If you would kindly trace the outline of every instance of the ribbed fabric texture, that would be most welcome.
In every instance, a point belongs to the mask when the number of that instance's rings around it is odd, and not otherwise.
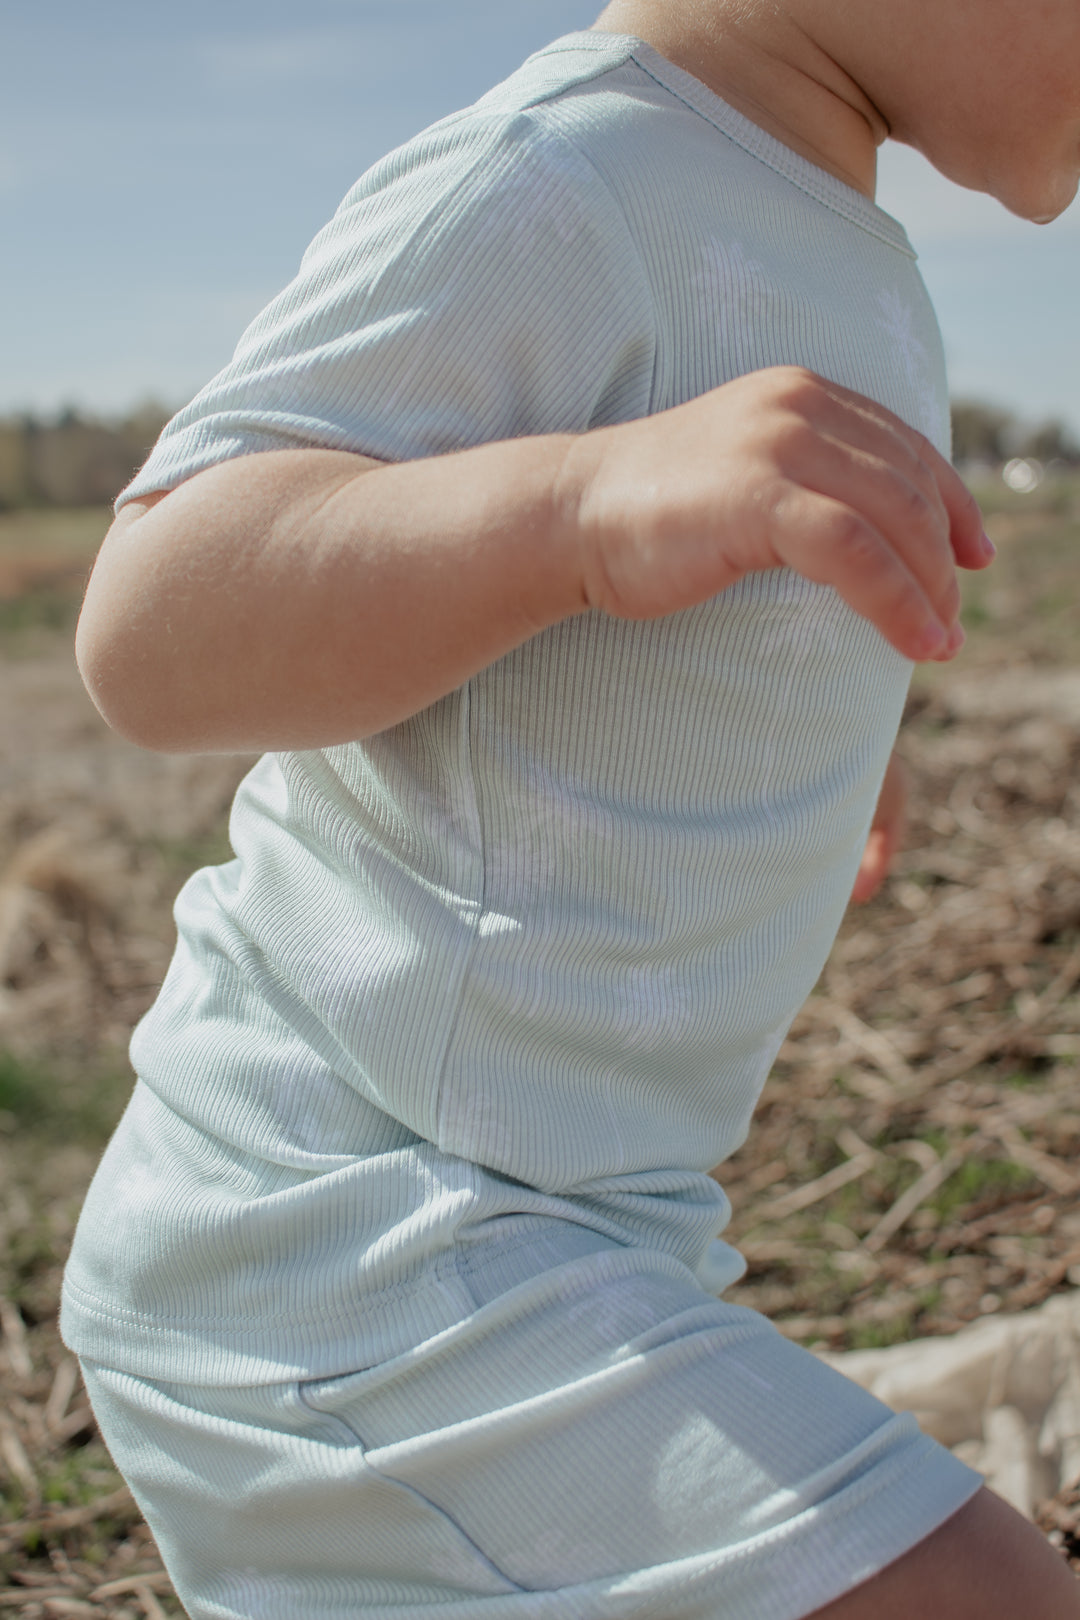
[[[177,902],[179,946],[165,986],[131,1049],[141,1082],[88,1197],[66,1283],[63,1331],[79,1353],[133,1374],[220,1382],[332,1373],[390,1356],[472,1309],[459,1269],[477,1242],[510,1242],[529,1276],[571,1221],[594,1241],[659,1249],[719,1289],[740,1273],[740,1257],[715,1240],[729,1206],[707,1171],[738,1147],[782,1035],[821,969],[844,908],[903,703],[910,666],[831,592],[782,571],[753,577],[690,612],[639,625],[586,615],[550,629],[413,719],[362,744],[264,758],[240,789],[232,818],[234,863],[196,875]],[[744,372],[799,362],[881,402],[947,449],[947,399],[938,329],[903,231],[870,203],[783,147],[638,41],[585,33],[556,42],[474,107],[439,124],[366,174],[307,253],[298,277],[244,334],[233,362],[169,427],[125,498],[169,486],[224,458],[293,445],[331,445],[397,461],[518,435],[587,429],[669,408]]]
[[[347,1378],[237,1389],[142,1380],[88,1364],[87,1387],[112,1453],[137,1495],[190,1620],[414,1620],[439,1614],[459,1620],[794,1620],[817,1610],[909,1550],[972,1497],[982,1478],[920,1432],[911,1413],[899,1415],[781,1335],[757,1313],[706,1297],[684,1270],[664,1256],[622,1249],[564,1266],[489,1300],[478,1290],[475,1313],[414,1352]]]

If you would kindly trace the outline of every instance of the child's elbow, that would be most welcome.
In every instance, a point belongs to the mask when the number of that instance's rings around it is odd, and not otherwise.
[[[78,622],[75,641],[75,659],[87,693],[107,725],[127,741],[146,749],[169,752],[177,750],[161,721],[161,705],[155,701],[153,670],[125,630],[122,614],[104,611],[89,593]]]
[[[88,584],[75,635],[75,660],[88,694],[107,725],[126,740],[142,748],[166,752],[183,752],[183,743],[174,735],[169,691],[162,689],[176,683],[168,658],[169,626],[162,626],[153,588],[153,571],[146,572],[146,547],[133,545],[131,530],[160,497],[154,496],[122,510],[103,542]]]

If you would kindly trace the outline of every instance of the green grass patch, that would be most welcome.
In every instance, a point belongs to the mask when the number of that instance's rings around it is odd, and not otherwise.
[[[73,1449],[38,1465],[38,1472],[42,1501],[53,1507],[78,1507],[87,1505],[102,1495],[118,1489],[124,1483],[100,1440],[94,1440],[85,1446]]]
[[[173,877],[185,878],[203,867],[221,865],[234,859],[234,852],[229,840],[227,825],[222,825],[203,837],[176,838],[152,837],[141,840],[141,847],[153,852]]]
[[[1049,476],[1031,492],[1023,493],[1011,490],[999,476],[993,476],[972,481],[970,486],[983,514],[987,518],[1000,515],[1030,517],[1044,516],[1066,518],[1080,511],[1080,473],[1073,471]]]
[[[11,1054],[0,1051],[0,1113],[10,1117],[10,1129],[14,1129],[16,1125],[25,1123],[35,1112],[37,1105],[37,1075],[33,1068]]]
[[[36,587],[19,596],[0,600],[0,637],[7,639],[41,631],[54,632],[59,631],[73,635],[80,609],[83,593],[83,581],[66,585]]]
[[[1018,1070],[1006,1076],[1001,1083],[1013,1090],[1027,1090],[1045,1083],[1045,1072],[1039,1072],[1032,1070]]]
[[[30,1061],[0,1048],[0,1134],[41,1143],[77,1142],[92,1147],[104,1145],[122,1112],[134,1082],[118,1054],[89,1070],[82,1065],[68,1074],[41,1061]]]
[[[882,1349],[917,1338],[919,1319],[923,1314],[935,1310],[940,1304],[943,1292],[938,1284],[930,1284],[905,1301],[896,1310],[875,1318],[869,1317],[853,1324],[846,1347],[853,1350]],[[876,1292],[883,1302],[888,1296],[880,1287]]]
[[[994,617],[982,594],[970,589],[965,603],[963,617],[965,630],[970,634],[985,628],[994,622]]]
[[[10,656],[31,650],[39,636],[73,635],[90,568],[111,519],[109,508],[90,508],[8,512],[0,514],[0,648]]]
[[[1012,659],[1028,660],[1034,667],[1071,666],[1080,662],[1080,594],[1076,587],[1080,547],[1080,478],[1069,478],[1059,489],[1042,488],[1029,497],[1016,495],[1003,487],[977,492],[992,533],[997,535],[998,555],[992,566],[983,571],[958,573],[962,600],[961,617],[969,640],[955,665],[918,665],[913,690],[932,690],[950,680],[954,671],[1000,668],[1003,645]]]
[[[967,1206],[1004,1203],[1032,1185],[1033,1177],[1029,1171],[1011,1161],[999,1159],[971,1159],[962,1164],[939,1190],[930,1205],[944,1221]]]
[[[933,1126],[926,1126],[916,1132],[913,1139],[926,1144],[936,1153],[939,1158],[943,1157],[952,1144],[949,1132],[942,1128]]]
[[[0,512],[0,552],[23,554],[36,551],[92,561],[112,521],[112,510],[107,507],[57,508]]]

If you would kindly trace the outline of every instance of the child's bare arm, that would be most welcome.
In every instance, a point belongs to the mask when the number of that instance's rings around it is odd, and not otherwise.
[[[552,489],[568,443],[563,439],[535,438],[496,444],[437,459],[388,466],[347,452],[308,450],[268,452],[229,461],[192,477],[173,492],[124,507],[106,538],[90,580],[76,638],[76,656],[89,692],[109,724],[136,744],[166,751],[242,751],[326,746],[375,733],[426,706],[542,628],[580,609],[570,527],[556,522]]]
[[[880,790],[869,834],[856,877],[851,898],[854,903],[861,904],[873,898],[881,888],[904,840],[908,794],[907,772],[899,756],[895,753],[891,756]]]
[[[386,466],[341,451],[285,451],[240,458],[198,474],[173,492],[125,507],[107,537],[89,585],[76,650],[89,690],[111,725],[143,746],[179,751],[319,747],[372,734],[419,710],[542,629],[588,607],[625,617],[658,617],[711,597],[747,572],[784,566],[833,587],[910,658],[950,656],[958,606],[955,566],[980,567],[988,560],[978,509],[951,468],[924,439],[881,407],[798,369],[780,368],[744,377],[671,412],[581,436],[555,435],[489,445],[430,460]]]

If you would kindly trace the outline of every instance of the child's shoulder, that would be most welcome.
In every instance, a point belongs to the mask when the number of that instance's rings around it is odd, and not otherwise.
[[[490,90],[462,114],[451,115],[451,119],[472,113],[496,115],[502,112],[541,106],[582,87],[593,86],[603,79],[613,88],[613,76],[618,77],[633,61],[641,43],[632,37],[590,30],[566,34],[529,56],[514,72]]]
[[[591,146],[601,145],[614,128],[633,122],[642,86],[649,81],[634,59],[640,43],[629,37],[584,31],[561,37],[529,57],[521,66],[474,102],[446,116],[385,155],[364,173],[343,199],[337,215],[390,194],[398,194],[418,177],[462,194],[527,189],[531,170],[548,170],[554,186],[580,187],[599,180],[597,169],[589,160]]]
[[[447,189],[492,198],[529,194],[557,211],[563,193],[602,193],[625,218],[632,234],[651,238],[708,214],[721,221],[750,196],[757,212],[821,207],[911,253],[901,229],[869,201],[778,140],[648,43],[633,36],[590,30],[565,35],[530,56],[518,69],[469,106],[442,119],[378,162],[343,199],[342,210],[370,202],[371,196],[440,170]]]

